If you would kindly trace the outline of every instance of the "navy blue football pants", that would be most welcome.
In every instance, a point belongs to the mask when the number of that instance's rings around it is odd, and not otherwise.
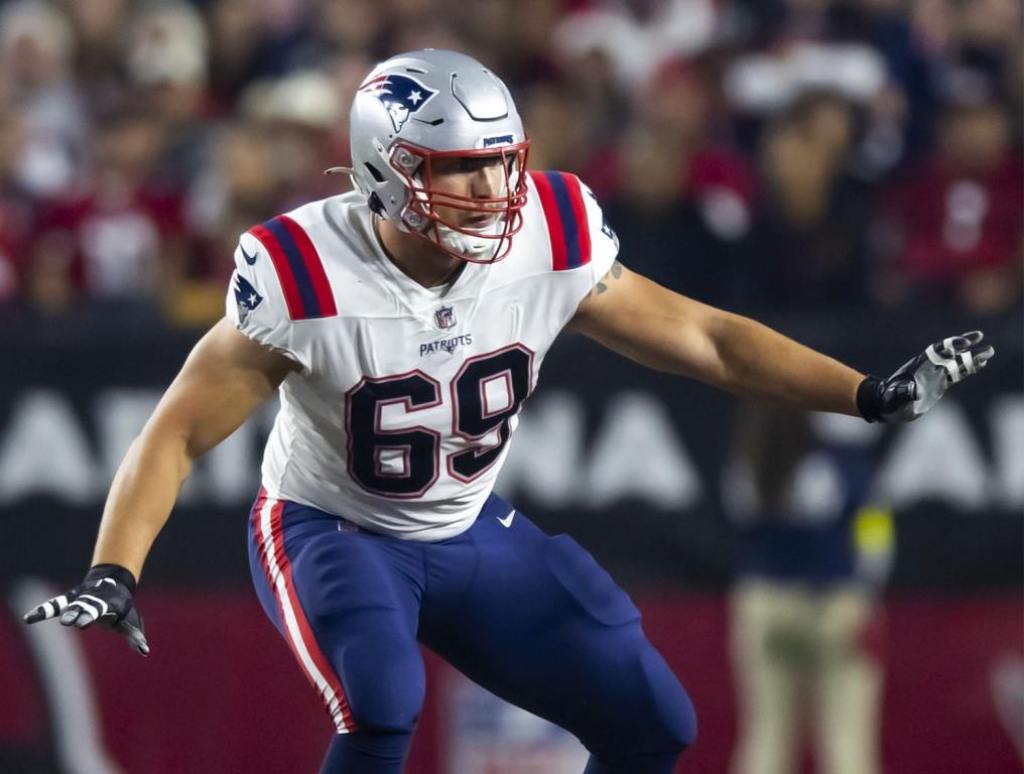
[[[311,507],[261,496],[254,506],[249,530],[250,562],[258,598],[323,699],[338,733],[329,749],[321,771],[342,774],[399,774],[425,694],[425,671],[418,643],[423,643],[488,691],[574,733],[593,755],[585,774],[670,774],[681,751],[695,739],[696,719],[690,699],[671,669],[644,636],[637,607],[592,557],[567,535],[548,536],[517,511],[493,494],[470,529],[455,537],[432,543],[403,540],[368,532]]]

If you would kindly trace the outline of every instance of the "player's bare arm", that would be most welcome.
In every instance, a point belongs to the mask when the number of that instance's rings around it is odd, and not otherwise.
[[[570,327],[621,354],[654,369],[689,376],[732,393],[780,401],[808,410],[828,411],[875,419],[912,419],[926,411],[948,385],[982,368],[995,350],[982,344],[980,331],[949,338],[928,348],[886,381],[865,376],[854,369],[794,341],[756,321],[693,300],[662,287],[616,263],[581,303]]]
[[[169,517],[179,489],[188,476],[195,460],[229,435],[276,390],[279,384],[296,365],[287,357],[255,343],[236,330],[228,320],[222,319],[199,341],[118,468],[107,499],[92,560],[92,567],[121,568],[130,575],[113,570],[95,581],[102,584],[107,577],[112,594],[117,584],[128,587],[127,600],[111,600],[95,593],[82,610],[75,610],[73,594],[62,595],[34,609],[27,618],[32,622],[61,614],[61,622],[83,626],[106,616],[117,619],[116,602],[128,602],[153,541]],[[126,631],[135,645],[140,647],[130,631]]]
[[[137,439],[131,445],[114,478],[105,507],[92,563],[114,563],[126,567],[138,578],[151,544],[168,517],[179,489],[189,475],[193,462],[229,435],[276,390],[277,386],[295,365],[288,358],[254,342],[235,330],[229,321],[222,319],[199,341]]]

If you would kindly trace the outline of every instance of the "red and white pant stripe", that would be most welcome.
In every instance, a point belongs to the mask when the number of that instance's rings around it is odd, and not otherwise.
[[[259,555],[266,577],[277,601],[280,618],[284,626],[287,641],[305,673],[324,701],[338,733],[346,733],[355,730],[355,724],[339,679],[317,642],[297,596],[292,576],[291,564],[285,552],[282,520],[285,501],[270,498],[262,488],[252,514]]]

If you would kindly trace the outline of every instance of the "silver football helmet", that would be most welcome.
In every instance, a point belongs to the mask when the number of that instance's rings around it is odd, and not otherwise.
[[[522,122],[506,85],[472,57],[451,51],[428,49],[398,55],[379,64],[358,89],[349,115],[353,182],[373,211],[402,230],[423,237],[447,253],[471,262],[490,263],[507,256],[513,236],[522,228],[522,209],[526,200],[526,164],[529,140],[525,137]],[[437,188],[433,165],[439,159],[453,159],[501,161],[502,184],[487,198],[450,193]]]

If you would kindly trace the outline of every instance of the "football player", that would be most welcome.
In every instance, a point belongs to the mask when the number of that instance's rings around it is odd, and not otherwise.
[[[317,201],[253,227],[240,237],[225,318],[201,339],[122,462],[109,493],[90,570],[81,584],[27,613],[29,623],[56,617],[65,625],[105,624],[122,632],[143,655],[150,650],[132,597],[147,554],[196,458],[224,439],[276,391],[281,405],[263,459],[262,486],[248,520],[251,567],[258,598],[324,703],[336,732],[323,763],[324,772],[399,773],[425,695],[422,642],[488,690],[575,733],[592,754],[586,772],[668,773],[696,734],[695,714],[686,691],[645,636],[635,604],[568,535],[548,536],[492,491],[523,405],[536,385],[543,358],[562,329],[575,330],[638,362],[734,392],[877,421],[905,421],[924,413],[950,384],[978,371],[993,354],[976,333],[946,338],[886,378],[869,377],[756,323],[667,291],[616,262],[617,240],[587,188],[571,173],[527,170],[528,140],[506,85],[478,62],[455,52],[428,50],[395,56],[376,67],[355,95],[350,123],[353,192]]]

